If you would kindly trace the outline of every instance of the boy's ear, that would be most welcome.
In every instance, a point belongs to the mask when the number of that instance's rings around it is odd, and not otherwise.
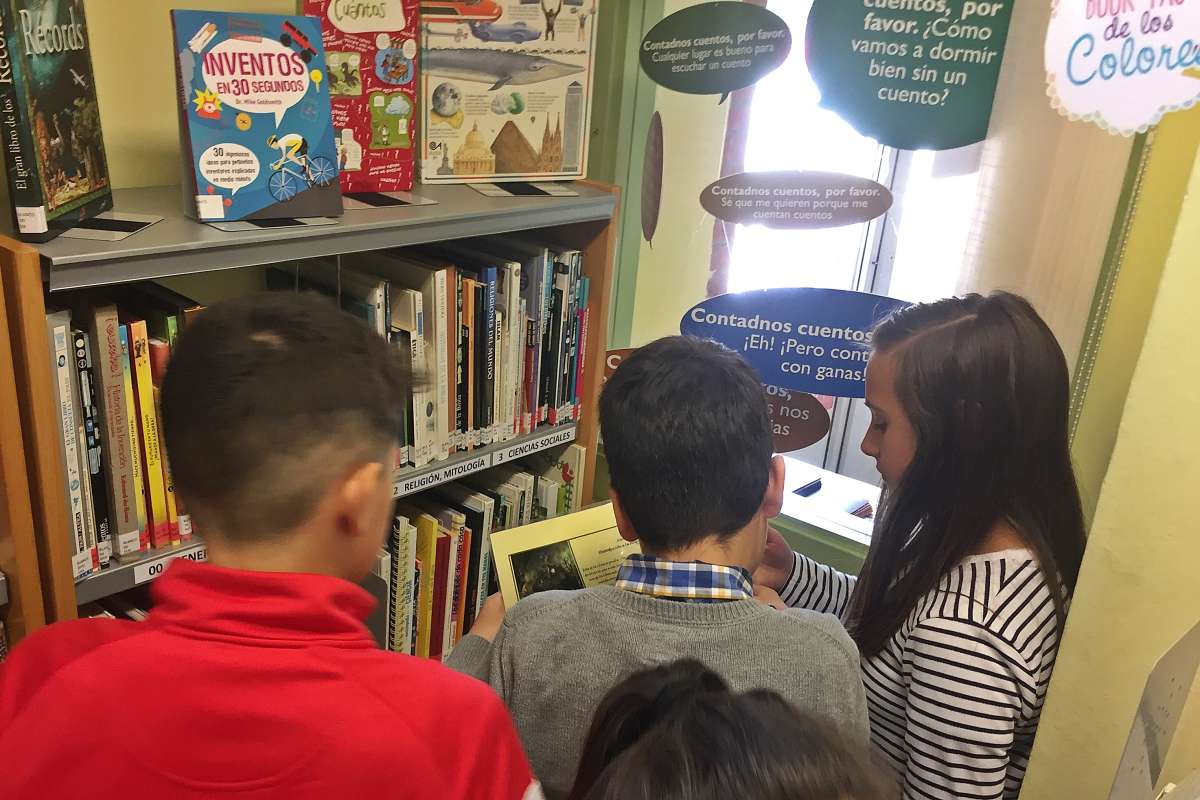
[[[374,534],[375,521],[371,516],[375,513],[374,504],[380,490],[380,483],[384,478],[384,464],[377,462],[369,462],[358,465],[350,470],[337,489],[337,523],[339,532],[346,535],[356,536],[366,532]]]
[[[619,534],[625,541],[632,542],[638,541],[638,537],[621,504],[617,492],[610,488],[610,497]]]
[[[765,519],[772,519],[781,513],[783,503],[786,471],[785,461],[781,455],[775,455],[772,460],[767,487],[764,494],[761,510]]]

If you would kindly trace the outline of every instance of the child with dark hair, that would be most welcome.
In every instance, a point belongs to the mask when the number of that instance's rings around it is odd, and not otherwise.
[[[434,663],[378,650],[364,624],[374,602],[356,583],[369,573],[391,524],[393,470],[408,378],[395,349],[367,327],[317,296],[280,293],[249,297],[210,307],[181,334],[163,385],[162,410],[175,491],[205,539],[209,564],[177,558],[153,584],[154,607],[146,621],[84,620],[51,625],[26,639],[0,668],[0,797],[72,797],[270,798],[391,797],[516,800],[540,796],[505,708],[488,689]]]
[[[629,557],[619,568],[616,585],[531,595],[506,612],[497,597],[489,601],[471,632],[453,651],[449,665],[490,682],[510,708],[532,763],[549,796],[565,793],[576,773],[585,726],[606,690],[629,674],[650,665],[685,657],[701,659],[736,689],[773,688],[799,708],[831,718],[864,742],[867,736],[866,705],[855,647],[835,617],[808,612],[775,610],[756,601],[750,575],[763,558],[768,520],[780,512],[783,489],[783,460],[773,456],[772,432],[764,390],[756,373],[740,356],[714,342],[671,336],[642,347],[624,361],[607,383],[600,400],[600,421],[611,480],[614,512],[621,536],[640,543],[641,554]]]
[[[905,800],[1015,800],[1019,795],[1083,554],[1086,533],[1069,448],[1069,372],[1064,355],[1051,330],[1024,298],[998,291],[986,297],[975,294],[907,307],[875,328],[864,396],[872,419],[860,449],[876,461],[885,489],[866,561],[857,579],[793,552],[778,534],[771,534],[757,578],[793,606],[835,613],[844,619],[862,653],[874,744],[900,775]]]
[[[689,659],[635,673],[604,696],[584,743],[580,769],[567,800],[876,800],[889,800],[898,796],[898,785],[873,760],[864,744],[849,739],[826,720],[798,711],[774,691],[759,689],[733,695],[721,677],[694,660]]]

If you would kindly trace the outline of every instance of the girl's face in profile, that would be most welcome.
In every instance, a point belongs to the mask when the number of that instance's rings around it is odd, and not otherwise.
[[[861,444],[861,449],[864,454],[874,459],[886,486],[894,489],[914,457],[917,441],[915,432],[900,402],[895,390],[896,355],[892,353],[874,353],[868,363],[866,371],[866,403],[871,413],[871,424]]]

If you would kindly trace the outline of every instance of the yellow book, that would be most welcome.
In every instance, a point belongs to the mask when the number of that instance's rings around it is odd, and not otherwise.
[[[151,546],[151,528],[147,511],[143,474],[143,466],[139,443],[139,431],[140,427],[133,385],[133,351],[130,334],[129,326],[122,324],[118,329],[121,352],[121,364],[129,443],[129,450],[131,465],[131,485],[136,507],[140,536],[140,548],[143,552]]]
[[[165,485],[160,455],[161,453],[146,325],[144,320],[134,320],[129,323],[136,400],[142,445],[141,452],[144,459],[142,471],[147,492],[151,543],[156,548],[170,546],[170,528]]]
[[[421,576],[417,604],[417,626],[415,656],[428,658],[430,654],[433,598],[437,560],[437,541],[439,534],[439,525],[435,518],[409,505],[400,505],[397,512],[407,517],[417,530],[416,556],[421,566]]]
[[[583,588],[614,583],[620,564],[628,554],[640,552],[638,542],[628,542],[620,536],[611,504],[607,503],[578,512],[524,526],[493,533],[491,537],[493,564],[506,608],[511,608],[519,599],[540,591]]]

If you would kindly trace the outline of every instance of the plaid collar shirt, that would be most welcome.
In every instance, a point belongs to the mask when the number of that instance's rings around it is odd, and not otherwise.
[[[742,568],[698,562],[676,562],[639,554],[628,555],[619,568],[615,585],[617,588],[661,598],[703,603],[750,599],[754,598],[751,574]]]

